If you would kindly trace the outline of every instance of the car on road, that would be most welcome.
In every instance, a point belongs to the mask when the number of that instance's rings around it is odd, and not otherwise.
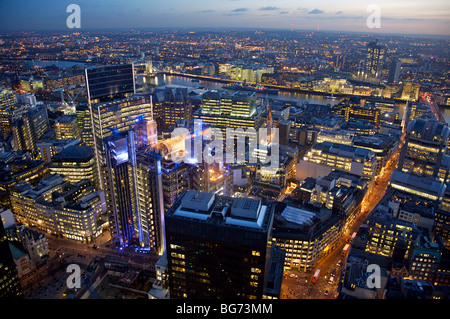
[[[324,294],[326,295],[324,296],[328,296],[328,290],[326,290]]]
[[[340,259],[337,264],[336,263],[337,267],[340,267],[342,265],[342,261]]]
[[[96,245],[93,245],[93,248],[97,250],[100,248]]]

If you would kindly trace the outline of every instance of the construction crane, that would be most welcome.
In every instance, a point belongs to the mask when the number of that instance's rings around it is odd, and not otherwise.
[[[83,83],[78,91],[72,99],[72,95],[71,97],[69,93],[68,92],[69,103],[67,104],[73,104],[76,99],[84,88],[85,87],[85,83]],[[61,91],[61,95],[62,103],[67,103],[64,100],[64,94],[63,96],[66,87],[63,87]]]

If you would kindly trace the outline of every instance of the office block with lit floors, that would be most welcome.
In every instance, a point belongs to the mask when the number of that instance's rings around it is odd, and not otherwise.
[[[415,175],[428,177],[439,180],[442,182],[447,183],[449,180],[448,174],[450,162],[450,157],[446,154],[448,142],[450,137],[450,131],[447,126],[433,119],[417,119],[409,123],[406,130],[405,141],[400,152],[398,165],[397,169],[402,172]]]
[[[0,299],[12,299],[23,298],[23,294],[21,285],[19,279],[15,264],[12,256],[7,237],[7,235],[2,222],[0,218]]]

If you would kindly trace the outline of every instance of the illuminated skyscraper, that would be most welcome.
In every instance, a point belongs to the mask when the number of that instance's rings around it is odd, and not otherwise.
[[[163,178],[161,164],[161,156],[157,153],[143,151],[137,155],[137,165],[136,169],[137,179],[138,207],[141,218],[142,234],[141,245],[154,249],[157,253],[162,254],[165,249],[164,220]]]
[[[158,124],[158,128],[162,130],[169,130],[174,125],[177,120],[182,119],[191,120],[192,116],[192,107],[189,98],[188,89],[184,87],[172,87],[168,86],[160,89],[157,89],[153,96],[155,118]]]
[[[88,146],[94,148],[94,139],[92,133],[92,125],[91,120],[90,109],[87,104],[78,104],[76,107],[76,112],[80,134],[81,142],[86,146]]]
[[[36,144],[43,135],[48,131],[49,125],[47,110],[44,105],[38,105],[38,106],[29,108],[25,114],[18,118],[14,120],[12,124],[13,138],[13,142],[15,150],[32,150],[36,149]]]
[[[136,120],[142,116],[146,119],[151,119],[151,103],[150,96],[135,96],[133,68],[132,64],[127,65],[111,66],[105,66],[86,69],[86,84],[88,92],[88,102],[91,112],[91,119],[94,142],[94,146],[99,175],[100,186],[103,190],[104,185],[106,161],[105,155],[106,153],[103,142],[104,138],[113,136],[113,131],[122,132],[126,132],[135,127]]]
[[[222,134],[222,140],[226,140],[227,129],[242,129],[234,131],[234,136],[229,136],[234,141],[234,155],[238,155],[239,149],[238,144],[245,145],[248,140],[256,140],[258,131],[265,124],[262,116],[263,112],[256,104],[256,93],[252,92],[238,91],[232,94],[224,90],[220,91],[212,90],[203,94],[202,99],[202,107],[194,113],[194,119],[201,121],[204,125],[219,129]],[[246,154],[239,153],[240,158],[250,156],[246,150]]]
[[[382,69],[385,56],[386,46],[378,44],[378,39],[371,42],[367,45],[366,64],[366,74],[378,78],[381,74]]]
[[[113,100],[124,97],[123,95],[135,93],[135,88],[134,69],[133,64],[125,64],[121,65],[108,65],[97,67],[85,68],[85,74],[88,102],[90,104],[94,103],[99,100]]]
[[[129,131],[128,134],[115,132],[113,136],[107,137],[103,140],[106,153],[106,166],[104,186],[105,186],[105,195],[109,217],[109,222],[113,239],[122,246],[126,246],[130,244],[137,244],[142,237],[141,230],[142,232],[136,194],[136,161],[134,131]]]
[[[0,88],[0,133],[2,133],[5,138],[11,131],[11,126],[14,109],[14,105],[16,102],[16,97],[11,89]]]
[[[134,130],[130,130],[126,133],[113,132],[113,136],[104,139],[107,158],[105,186],[105,193],[108,211],[110,218],[111,231],[113,236],[121,246],[135,244],[153,249],[161,255],[164,250],[164,194],[171,192],[163,186],[163,173],[161,156],[146,149],[146,144],[141,145],[141,149],[138,153],[135,147],[140,145],[135,141],[139,134]],[[172,183],[176,188],[178,183]]]

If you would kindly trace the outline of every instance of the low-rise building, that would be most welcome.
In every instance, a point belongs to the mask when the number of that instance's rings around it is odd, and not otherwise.
[[[84,242],[91,242],[101,234],[102,230],[102,226],[99,219],[104,209],[104,195],[103,191],[96,191],[89,180],[83,180],[77,183],[72,184],[61,176],[56,174],[48,177],[35,187],[28,183],[20,183],[15,186],[12,191],[11,196],[12,205],[16,220],[26,226],[30,225],[38,227],[41,230],[52,234],[59,235],[71,239]]]
[[[319,144],[314,145],[299,162],[297,169],[297,179],[304,179],[308,177],[312,177],[316,178],[322,176],[328,175],[334,169],[346,171],[358,175],[362,177],[366,177],[372,180],[374,178],[377,168],[376,156],[371,150],[337,143],[324,142]]]
[[[90,180],[98,189],[98,181],[97,166],[95,162],[95,157],[94,150],[90,147],[76,145],[78,146],[69,146],[53,156],[49,168],[52,173],[66,176],[71,183],[75,183],[85,179]]]
[[[331,210],[325,208],[313,209],[302,206],[298,206],[286,205],[281,213],[275,214],[273,234],[272,242],[285,250],[286,252],[284,268],[288,270],[297,270],[306,272],[312,270],[322,257],[328,255],[335,247],[338,243],[342,230],[342,222],[338,215],[332,213]]]

